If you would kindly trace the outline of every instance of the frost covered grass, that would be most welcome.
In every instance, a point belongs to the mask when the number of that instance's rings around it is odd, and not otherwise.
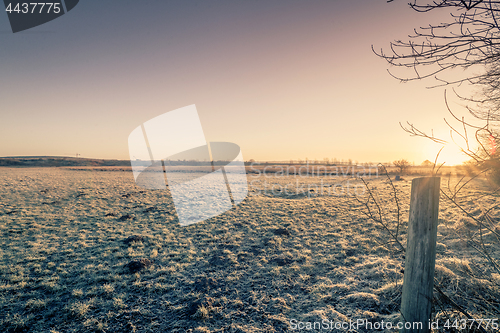
[[[398,322],[403,272],[404,255],[385,248],[388,237],[377,223],[366,219],[360,212],[361,206],[348,194],[326,192],[336,184],[361,184],[354,178],[322,179],[315,177],[248,177],[252,183],[250,195],[242,204],[217,217],[186,227],[179,227],[172,201],[166,191],[140,189],[135,186],[131,173],[115,171],[103,172],[54,168],[20,169],[0,168],[0,327],[9,332],[280,332],[290,331],[290,320],[309,322],[324,320],[343,321],[360,319]],[[462,236],[472,222],[449,203],[441,202],[436,279],[450,296],[459,295],[457,302],[466,302],[468,295],[491,295],[491,302],[499,302],[500,275],[488,270],[478,277],[475,267],[482,267],[486,259],[476,254]],[[401,194],[403,221],[407,221],[411,179],[395,183]],[[383,177],[369,180],[383,201],[389,195],[390,187]],[[149,264],[133,273],[128,265],[132,260],[147,259]],[[479,195],[486,191],[480,179],[470,194]],[[478,318],[492,318],[477,307],[470,313]],[[263,191],[266,182],[277,185],[274,191]],[[491,242],[491,254],[500,258],[499,249]],[[451,311],[444,303],[435,315]],[[490,213],[499,221],[500,211],[497,206]],[[404,223],[400,239],[406,245]],[[498,202],[498,197],[491,196],[491,203]],[[394,213],[389,211],[386,218],[394,218]],[[308,189],[301,193],[297,188]]]

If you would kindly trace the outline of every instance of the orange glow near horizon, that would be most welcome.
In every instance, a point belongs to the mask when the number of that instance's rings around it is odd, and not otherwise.
[[[429,158],[428,158],[431,162],[435,161],[437,156],[437,162],[439,165],[443,163],[448,166],[460,165],[467,161],[471,159],[471,158],[461,151],[460,147],[458,145],[451,143],[444,146],[437,144],[431,141],[427,149],[428,154]],[[438,151],[443,148],[440,153]]]

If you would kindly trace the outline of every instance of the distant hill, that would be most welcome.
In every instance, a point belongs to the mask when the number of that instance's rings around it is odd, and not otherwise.
[[[21,157],[0,157],[0,166],[9,167],[56,167],[79,166],[130,166],[130,160],[115,160],[93,159],[70,157],[44,156],[23,156]]]
[[[130,168],[131,164],[129,160],[120,160],[94,159],[70,157],[48,156],[17,156],[15,157],[0,157],[0,167],[67,167],[90,166],[94,167],[115,166],[126,166]],[[211,165],[211,162],[206,161],[175,160],[177,161],[169,161],[167,165],[176,166],[200,166]],[[150,161],[136,161],[136,165],[150,166]],[[229,163],[228,161],[214,161],[214,165],[225,165]]]

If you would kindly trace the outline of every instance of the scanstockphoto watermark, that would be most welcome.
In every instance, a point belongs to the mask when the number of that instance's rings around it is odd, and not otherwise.
[[[367,192],[365,184],[360,181],[360,179],[375,178],[379,178],[378,166],[366,165],[327,166],[323,165],[309,165],[308,163],[300,166],[263,165],[255,162],[250,165],[250,178],[249,186],[251,195],[259,195],[289,197],[294,197],[298,196],[303,197],[332,196],[362,196]]]
[[[354,331],[362,329],[371,331],[375,330],[379,331],[390,330],[399,330],[403,329],[416,331],[423,330],[424,327],[430,330],[437,330],[441,329],[450,330],[469,331],[474,328],[481,329],[480,328],[498,330],[499,327],[498,318],[486,319],[471,319],[452,320],[448,319],[445,321],[437,319],[432,321],[422,322],[405,322],[401,321],[397,322],[387,321],[373,321],[366,319],[360,319],[345,321],[337,321],[325,319],[321,321],[300,321],[292,318],[289,323],[290,330],[295,331],[309,331],[313,330],[318,331],[340,331],[344,332],[350,330]]]
[[[219,215],[238,205],[246,198],[248,190],[246,172],[242,153],[238,145],[228,142],[207,142],[204,134],[195,104],[181,108],[167,112],[149,120],[135,128],[130,134],[128,138],[130,161],[135,182],[137,186],[151,190],[168,190],[172,198],[180,225],[185,226],[200,222]],[[187,170],[187,172],[179,172],[169,166],[169,161],[210,161],[211,167],[206,170]],[[214,165],[214,161],[224,161],[228,163]]]
[[[345,332],[349,330],[356,331],[361,329],[366,330],[384,330],[401,329],[422,330],[424,325],[422,322],[400,322],[394,323],[390,321],[372,321],[365,319],[361,319],[345,321],[337,321],[325,319],[321,321],[299,321],[295,319],[290,319],[289,326],[290,330],[297,331],[309,331],[313,330],[318,331],[340,331]]]

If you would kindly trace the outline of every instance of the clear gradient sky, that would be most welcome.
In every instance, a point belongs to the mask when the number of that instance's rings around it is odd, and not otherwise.
[[[331,158],[378,162],[406,158],[417,163],[434,158],[439,146],[418,138],[412,138],[399,128],[399,122],[409,121],[422,128],[446,136],[447,130],[442,120],[447,114],[443,98],[443,89],[426,89],[433,81],[401,84],[387,74],[388,64],[373,54],[370,45],[388,50],[389,41],[406,38],[413,28],[433,22],[448,20],[448,13],[418,14],[409,9],[405,1],[365,0],[281,0],[226,1],[84,0],[68,14],[38,27],[15,34],[11,32],[6,13],[0,13],[0,156],[71,155],[93,158],[128,159],[127,137],[133,129],[156,115],[196,103],[207,141],[231,141],[240,145],[245,159],[266,160],[315,159]],[[459,156],[447,148],[444,156],[450,164],[459,162]]]

